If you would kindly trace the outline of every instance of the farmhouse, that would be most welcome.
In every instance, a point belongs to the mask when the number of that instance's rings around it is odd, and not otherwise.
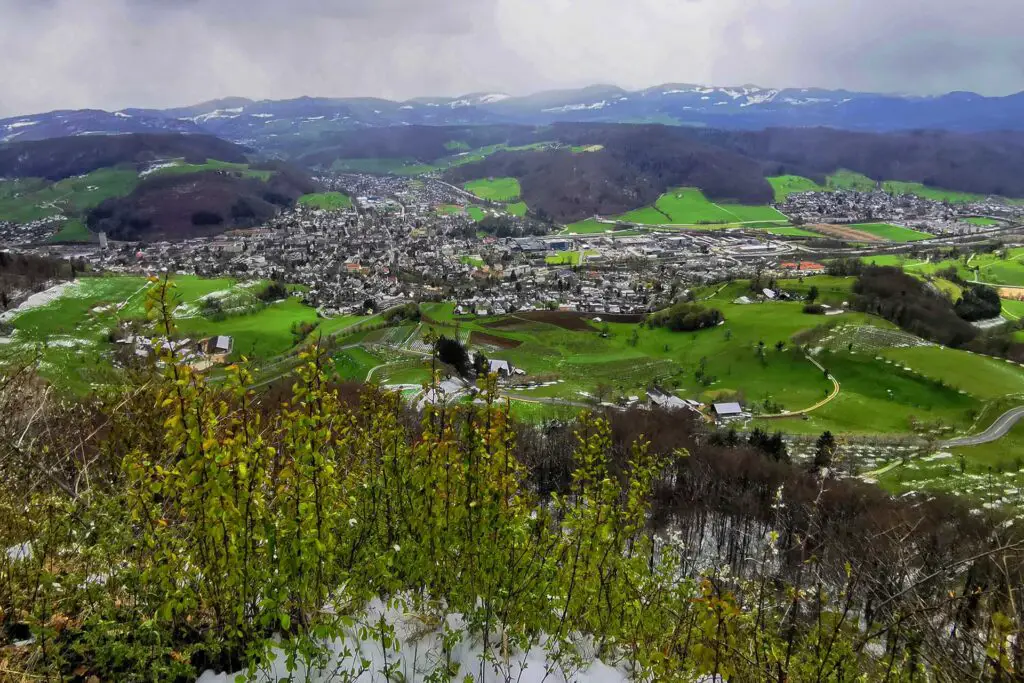
[[[728,421],[738,419],[744,417],[744,413],[739,403],[732,402],[726,403],[717,403],[713,404],[713,408],[716,418],[720,421]]]

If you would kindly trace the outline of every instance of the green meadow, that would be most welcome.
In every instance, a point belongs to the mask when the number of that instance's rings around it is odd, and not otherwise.
[[[352,207],[351,199],[345,194],[338,192],[323,192],[304,195],[298,199],[299,204],[325,210],[339,210]]]
[[[960,277],[967,281],[977,281],[999,286],[1024,287],[1024,248],[1013,248],[1005,251],[1005,257],[995,253],[985,254],[974,254],[956,259],[936,259],[929,261],[918,258],[895,255],[869,256],[862,259],[866,263],[897,266],[912,274],[933,275],[937,272],[951,268],[955,269]]]
[[[818,192],[825,191],[826,189],[810,179],[801,176],[791,175],[786,175],[782,176],[770,177],[766,179],[772,186],[775,193],[775,202],[782,203],[788,199],[790,195],[808,192]]]
[[[771,206],[752,206],[736,204],[718,204],[708,200],[700,190],[693,188],[679,188],[671,190],[660,196],[653,206],[643,207],[614,218],[623,222],[653,225],[670,225],[733,224],[755,222],[787,222],[787,218]]]
[[[521,191],[519,181],[515,178],[506,177],[475,180],[463,184],[464,189],[482,199],[495,202],[512,202],[520,197]]]
[[[160,334],[147,318],[146,295],[151,285],[147,278],[132,276],[81,277],[67,287],[59,297],[45,305],[22,312],[10,321],[10,343],[0,344],[0,363],[39,354],[41,373],[62,388],[81,393],[89,390],[92,385],[112,382],[112,354],[117,347],[109,341],[122,323],[136,322],[144,333]],[[297,346],[291,327],[298,322],[317,325],[314,334],[336,335],[366,320],[363,316],[345,316],[327,319],[319,318],[317,312],[294,297],[264,305],[255,295],[266,283],[261,281],[241,282],[231,278],[208,279],[191,276],[175,276],[170,300],[178,336],[194,339],[222,335],[234,337],[233,359],[245,355],[258,360],[268,360],[289,352]],[[201,300],[211,296],[219,299],[228,314],[219,320],[201,316]]]
[[[879,223],[870,223],[866,224],[855,224],[847,227],[874,235],[883,239],[894,242],[910,242],[923,240],[932,238],[932,235],[904,227],[889,224]]]

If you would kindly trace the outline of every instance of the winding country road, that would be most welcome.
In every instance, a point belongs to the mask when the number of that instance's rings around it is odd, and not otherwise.
[[[1004,413],[985,431],[977,435],[959,438],[944,442],[942,446],[946,448],[969,446],[975,446],[995,441],[1005,436],[1014,425],[1024,417],[1024,406],[1020,406]]]

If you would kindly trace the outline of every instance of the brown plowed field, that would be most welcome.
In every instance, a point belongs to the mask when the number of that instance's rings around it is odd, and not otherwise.
[[[875,235],[857,230],[848,226],[828,224],[817,224],[804,227],[827,236],[847,241],[862,242],[881,242],[886,241]]]
[[[472,331],[469,338],[470,345],[494,346],[498,348],[509,349],[515,348],[523,344],[520,341],[498,336],[476,331]]]

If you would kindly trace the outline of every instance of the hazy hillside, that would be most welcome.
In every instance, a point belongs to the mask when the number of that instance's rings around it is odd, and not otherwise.
[[[495,124],[548,125],[561,122],[654,123],[735,130],[758,130],[770,127],[808,127],[817,126],[866,131],[894,131],[920,129],[971,131],[1024,130],[1024,93],[1003,97],[987,97],[963,91],[932,98],[814,88],[786,89],[752,86],[714,86],[668,83],[630,92],[610,84],[516,96],[483,92],[451,97],[420,97],[403,102],[371,97],[330,98],[302,97],[285,100],[258,100],[230,97],[165,110],[128,108],[120,111],[78,110],[32,114],[0,120],[0,142],[69,136],[160,131],[207,133],[270,150],[297,140],[311,141],[342,131],[395,126],[491,125]]]
[[[0,146],[0,177],[19,178],[35,177],[58,180],[91,172],[97,169],[126,164],[142,164],[161,159],[181,158],[190,163],[203,163],[210,159],[235,163],[246,163],[245,150],[237,145],[208,135],[193,135],[160,133],[107,136],[85,136],[56,138],[38,141],[12,143]]]

